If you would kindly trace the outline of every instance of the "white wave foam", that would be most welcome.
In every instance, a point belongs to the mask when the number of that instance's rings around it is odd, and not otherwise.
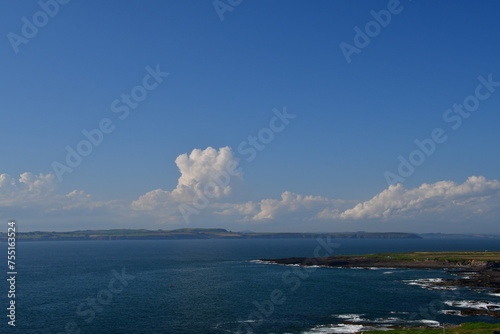
[[[254,323],[258,321],[259,320],[248,319],[246,320],[242,320],[236,322],[240,323]]]
[[[439,326],[440,324],[438,321],[425,319],[415,320],[409,320],[403,319],[396,317],[391,317],[387,318],[378,318],[374,320],[373,319],[373,323],[382,324],[398,325],[405,324],[423,324],[425,325],[434,327],[435,326]]]
[[[458,288],[459,287],[451,286],[425,286],[425,288],[432,290],[457,290]]]
[[[420,322],[432,327],[439,327],[440,325],[441,324],[437,321],[433,320],[423,319],[424,320],[420,320]]]
[[[445,282],[445,280],[441,278],[423,278],[425,279],[404,280],[402,281],[406,284],[409,285],[413,285],[420,286],[420,287],[432,290],[455,290],[458,288],[456,287],[436,285],[434,284],[439,283]]]
[[[250,260],[247,262],[250,262],[260,264],[266,264],[279,265],[296,267],[300,267],[302,265],[298,264],[285,264],[277,263],[273,261],[259,260]],[[304,266],[307,268],[318,267],[316,266]]]
[[[260,264],[274,264],[274,262],[262,260],[250,260],[249,262]]]
[[[336,315],[334,316],[340,319],[344,319],[350,322],[359,322],[366,321],[360,317],[364,314],[342,314],[340,315]]]
[[[440,310],[439,312],[443,314],[450,315],[462,316],[461,311],[459,310]]]
[[[372,322],[379,323],[390,324],[399,323],[403,322],[403,320],[399,318],[395,317],[391,317],[387,318],[377,318]]]
[[[355,333],[360,331],[365,328],[364,327],[363,325],[341,324],[337,324],[339,325],[322,325],[316,326],[312,328],[308,331],[302,332],[302,334],[306,334],[327,333]]]
[[[419,281],[430,283],[439,283],[445,281],[441,278],[429,278],[427,279],[422,279]]]
[[[404,281],[411,285],[420,285],[434,283],[440,283],[445,281],[441,278],[423,278],[423,279],[405,280]]]
[[[499,304],[488,301],[468,300],[465,300],[461,301],[444,301],[445,304],[451,306],[461,308],[469,308],[481,310],[491,310],[496,311],[500,310],[500,305],[497,305]]]
[[[441,325],[438,321],[426,319],[416,320],[407,320],[396,317],[381,318],[377,318],[373,320],[364,319],[362,318],[363,314],[337,314],[339,315],[334,315],[336,318],[343,319],[345,323],[325,325],[319,325],[314,327],[307,331],[302,332],[302,334],[333,333],[354,333],[362,331],[367,331],[374,330],[383,331],[390,330],[392,325],[411,324],[419,324],[434,327],[438,327]],[[401,312],[393,311],[392,314],[406,314],[409,312]],[[362,322],[367,324],[355,324],[356,322],[360,323]]]

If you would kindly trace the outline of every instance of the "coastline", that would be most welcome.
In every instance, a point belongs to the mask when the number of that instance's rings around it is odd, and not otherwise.
[[[403,333],[408,334],[436,334],[447,333],[451,334],[480,333],[494,333],[500,330],[500,324],[496,324],[467,322],[456,325],[446,325],[438,327],[420,326],[411,327],[405,326],[401,327],[397,327],[388,330],[384,330],[384,332],[395,334]],[[369,330],[367,331],[361,332],[365,334],[375,333],[379,333],[381,330]]]
[[[463,270],[471,272],[488,273],[487,275],[481,276],[472,280],[485,287],[500,288],[500,283],[497,273],[500,272],[500,252],[479,252],[420,252],[398,253],[388,253],[357,255],[340,255],[325,257],[296,257],[273,259],[261,259],[258,261],[285,265],[318,266],[345,268],[384,268],[407,269],[430,269],[453,270]]]
[[[500,252],[414,252],[410,253],[371,254],[350,256],[337,256],[314,258],[299,257],[276,259],[260,259],[263,263],[298,266],[309,267],[313,266],[337,268],[366,269],[378,269],[382,268],[391,269],[428,269],[445,270],[457,276],[456,278],[439,280],[428,284],[429,288],[450,287],[462,287],[487,289],[493,294],[500,294]],[[500,304],[479,309],[468,308],[461,310],[461,315],[468,316],[487,316],[500,319]]]

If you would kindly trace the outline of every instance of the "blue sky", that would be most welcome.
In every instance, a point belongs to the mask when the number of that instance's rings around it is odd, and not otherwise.
[[[27,230],[67,230],[104,227],[165,228],[218,226],[234,230],[291,231],[341,231],[356,230],[385,231],[498,232],[500,180],[500,87],[480,88],[489,94],[455,131],[443,117],[448,109],[474,95],[481,78],[500,82],[498,37],[500,4],[490,0],[480,5],[472,1],[287,1],[243,0],[220,18],[212,1],[70,1],[64,5],[38,29],[36,35],[15,46],[12,33],[23,38],[23,16],[31,23],[43,7],[36,1],[4,2],[0,11],[2,25],[0,103],[5,120],[1,122],[0,213],[4,220],[16,217]],[[53,168],[54,161],[64,163],[67,145],[74,148],[85,138],[81,131],[95,129],[105,117],[112,121],[114,128],[71,173],[64,173],[60,182]],[[389,187],[384,172],[397,173],[400,155],[407,159],[417,147],[414,141],[428,139],[435,128],[442,128],[447,137],[401,184]],[[187,220],[179,212],[178,206],[203,197],[203,187],[218,170],[215,160],[239,161],[240,173],[232,176],[230,185],[220,186],[220,192]],[[147,67],[169,73],[123,121],[111,108],[112,102],[141,85],[148,72]],[[270,125],[274,109],[296,115],[249,163],[237,146]],[[367,23],[375,20],[371,12],[387,11],[389,5],[397,9],[388,23],[372,36],[368,45],[346,59],[339,45],[343,42],[355,46],[355,26],[364,31]],[[186,165],[175,164],[178,156],[188,154]],[[197,148],[201,154],[189,155]]]

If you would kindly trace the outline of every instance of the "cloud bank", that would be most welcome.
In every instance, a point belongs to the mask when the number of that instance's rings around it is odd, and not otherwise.
[[[392,185],[366,201],[355,201],[300,194],[289,191],[283,191],[280,198],[265,198],[257,200],[235,201],[239,186],[243,181],[243,174],[230,147],[216,149],[209,147],[203,150],[195,149],[189,154],[180,154],[175,161],[180,173],[176,187],[170,190],[156,189],[148,192],[131,201],[114,200],[102,202],[94,201],[90,195],[78,189],[65,194],[59,192],[53,174],[34,174],[26,172],[16,178],[0,173],[0,211],[5,219],[16,218],[30,220],[41,227],[32,229],[47,229],[45,222],[50,221],[54,230],[66,230],[91,228],[89,224],[93,222],[101,228],[123,227],[136,228],[164,228],[185,226],[186,211],[197,225],[232,227],[237,230],[255,225],[262,226],[273,224],[283,230],[293,223],[307,231],[311,228],[334,231],[338,227],[357,229],[372,226],[386,231],[389,225],[393,231],[399,226],[414,226],[416,230],[423,221],[454,223],[462,226],[471,223],[492,227],[497,225],[500,212],[500,181],[487,179],[482,176],[472,176],[460,184],[453,181],[441,181],[431,184],[423,184],[417,188],[407,189],[401,184]]]
[[[81,190],[74,190],[68,193],[59,193],[54,174],[45,174],[41,173],[37,175],[25,171],[17,179],[7,174],[0,174],[0,215],[5,219],[17,219],[22,222],[17,226],[23,231],[30,230],[69,230],[91,228],[98,228],[104,223],[120,223],[127,214],[128,203],[116,200],[104,202],[94,201],[90,195]]]
[[[368,201],[358,204],[353,208],[340,213],[340,219],[375,219],[379,218],[386,219],[402,219],[415,218],[422,215],[435,214],[436,218],[446,215],[450,219],[460,213],[471,216],[475,214],[498,213],[499,206],[500,182],[496,180],[488,180],[481,176],[471,176],[462,184],[458,184],[452,181],[442,181],[431,184],[423,184],[419,187],[414,189],[405,189],[402,184],[392,185]]]

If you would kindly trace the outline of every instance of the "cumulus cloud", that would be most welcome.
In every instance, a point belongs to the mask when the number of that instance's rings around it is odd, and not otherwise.
[[[157,189],[140,196],[137,200],[132,203],[132,208],[136,210],[155,210],[159,215],[164,217],[178,214],[178,204],[192,205],[197,212],[201,208],[206,208],[209,203],[214,203],[228,197],[232,191],[232,185],[236,183],[242,179],[242,175],[239,169],[237,160],[233,155],[232,150],[228,147],[223,147],[218,150],[208,146],[205,150],[195,149],[189,154],[183,154],[177,157],[175,161],[181,175],[180,176],[176,188],[172,191]]]
[[[426,219],[432,221],[461,222],[470,221],[475,218],[488,219],[496,219],[500,213],[500,182],[496,180],[489,180],[481,176],[471,176],[462,185],[452,181],[442,181],[431,184],[423,184],[419,187],[414,189],[407,189],[401,184],[393,185],[367,201],[361,202],[327,198],[319,196],[306,196],[287,191],[283,192],[280,199],[263,199],[258,202],[248,202],[240,204],[219,204],[214,213],[223,216],[229,216],[244,222],[290,221],[297,220],[305,222],[321,220],[339,224],[343,222],[365,220],[407,220],[420,221]]]
[[[65,194],[59,191],[55,180],[55,176],[51,173],[37,175],[29,172],[24,172],[17,179],[7,174],[0,174],[0,211],[4,217],[20,219],[23,221],[23,226],[31,225],[33,229],[38,229],[41,225],[55,229],[65,229],[76,219],[80,219],[80,223],[88,224],[94,222],[104,222],[119,221],[127,215],[127,204],[123,201],[114,201],[100,202],[92,200],[90,195],[81,190],[74,190]]]
[[[221,203],[213,206],[214,214],[225,216],[231,216],[236,220],[242,222],[248,222],[263,223],[274,220],[284,220],[288,221],[292,220],[307,221],[328,218],[338,218],[342,210],[352,206],[358,202],[338,199],[332,199],[319,196],[303,195],[288,191],[284,191],[281,195],[280,199],[263,199],[257,202],[235,203]]]
[[[230,148],[226,147],[217,150],[208,146],[205,150],[195,149],[189,154],[181,154],[175,161],[181,174],[176,188],[171,191],[159,189],[148,192],[132,203],[132,209],[153,212],[164,219],[168,217],[184,215],[197,214],[203,209],[204,216],[220,216],[231,217],[234,222],[261,222],[269,220],[301,217],[305,220],[318,218],[326,212],[339,212],[339,208],[346,208],[347,201],[329,199],[319,196],[306,196],[287,191],[283,192],[280,199],[263,199],[258,202],[228,203],[228,197],[232,191],[231,184],[242,180],[242,175],[238,168],[236,160]]]
[[[117,200],[100,202],[93,200],[90,195],[81,190],[74,190],[66,194],[59,191],[53,174],[34,174],[27,172],[16,178],[6,174],[0,174],[0,208],[2,215],[37,222],[50,222],[55,229],[59,229],[68,222],[82,224],[87,228],[108,228],[119,226],[154,228],[158,224],[177,225],[186,223],[186,214],[195,219],[198,225],[217,226],[223,222],[227,224],[266,224],[279,228],[280,224],[302,227],[307,231],[310,225],[317,229],[354,228],[366,228],[375,221],[392,221],[392,228],[397,231],[399,226],[409,226],[439,221],[448,223],[461,222],[483,222],[485,227],[492,228],[500,215],[500,181],[487,179],[481,176],[471,176],[461,184],[451,181],[442,181],[431,184],[423,184],[417,188],[407,189],[401,184],[391,186],[365,202],[329,198],[320,196],[304,195],[289,191],[283,192],[279,198],[265,198],[252,201],[237,201],[233,195],[238,195],[236,185],[243,180],[237,161],[229,147],[217,149],[209,147],[203,150],[195,149],[191,153],[179,155],[175,161],[180,173],[176,187],[171,190],[156,189],[148,192],[133,201]]]
[[[54,193],[55,187],[53,174],[41,174],[37,175],[27,172],[20,174],[18,180],[7,174],[0,174],[0,206],[8,206],[17,204],[22,201],[26,204],[33,204],[43,202],[49,200]]]
[[[213,209],[213,213],[220,216],[236,217],[238,219],[242,221],[247,221],[252,219],[259,211],[258,203],[250,201],[243,203],[215,203],[210,207]]]
[[[331,199],[319,196],[306,195],[306,196],[287,191],[282,193],[281,199],[277,200],[273,199],[262,199],[259,204],[260,210],[253,218],[253,220],[257,220],[273,219],[290,215],[293,216],[299,213],[301,217],[303,217],[308,220],[320,217],[325,210],[329,210],[332,212],[338,212],[340,208],[345,206],[346,202],[347,201]]]
[[[233,155],[232,150],[228,147],[224,147],[217,150],[209,146],[206,150],[195,149],[189,154],[183,154],[177,157],[175,162],[181,174],[178,180],[178,184],[176,188],[172,193],[177,199],[185,199],[186,194],[189,197],[195,196],[198,197],[207,196],[218,199],[228,196],[231,192],[230,182],[232,177],[241,178],[241,172],[237,170],[237,162]]]
[[[351,209],[346,210],[339,215],[341,219],[350,219],[379,218],[383,219],[402,218],[413,218],[423,215],[435,214],[436,219],[445,214],[466,218],[464,214],[471,216],[499,210],[500,182],[496,180],[489,180],[481,176],[471,176],[463,184],[458,184],[452,181],[442,181],[431,184],[423,184],[419,187],[414,189],[405,189],[402,184],[392,185],[368,201],[360,203]]]
[[[92,202],[90,195],[80,190],[74,190],[66,194],[61,194],[57,192],[57,186],[54,175],[50,173],[45,174],[41,173],[37,175],[29,172],[24,172],[17,179],[7,174],[0,174],[0,207],[5,208],[11,207],[18,208],[39,208],[43,211],[51,212],[63,210],[69,210],[78,207],[86,207],[90,208],[99,206],[98,202]]]
[[[412,219],[426,217],[444,219],[450,221],[488,215],[499,211],[500,182],[496,180],[488,180],[481,176],[472,176],[461,185],[451,181],[442,181],[432,184],[424,184],[414,189],[405,189],[402,184],[392,185],[368,201],[363,202],[328,198],[320,196],[304,195],[288,191],[283,192],[278,199],[267,198],[256,201],[237,203],[230,201],[229,195],[232,190],[229,183],[236,179],[241,180],[241,172],[235,172],[228,176],[227,167],[231,163],[234,171],[238,166],[230,148],[226,147],[218,150],[210,147],[204,150],[195,149],[189,154],[182,154],[175,160],[181,174],[176,188],[170,191],[159,189],[148,192],[132,203],[132,209],[145,212],[167,221],[182,220],[180,216],[201,215],[206,220],[217,221],[217,217],[236,223],[265,223],[273,221],[280,221],[284,222],[297,221],[307,222],[314,221],[337,223],[370,219],[386,220],[391,219]],[[221,174],[226,176],[216,180]]]
[[[51,218],[57,218],[58,222],[79,220],[85,222],[102,220],[106,225],[111,221],[127,224],[140,219],[148,221],[180,223],[185,224],[179,208],[181,204],[194,206],[198,212],[202,209],[208,209],[203,214],[210,215],[212,211],[208,205],[224,201],[233,191],[233,186],[238,184],[242,177],[237,161],[229,147],[224,147],[217,150],[211,147],[204,150],[195,149],[189,154],[181,154],[175,161],[181,174],[176,188],[170,191],[161,189],[151,190],[134,201],[115,200],[102,202],[94,201],[90,195],[81,190],[74,190],[68,193],[61,193],[58,189],[54,174],[34,174],[27,172],[15,178],[7,174],[0,174],[0,209],[4,215],[26,219],[45,221]]]

